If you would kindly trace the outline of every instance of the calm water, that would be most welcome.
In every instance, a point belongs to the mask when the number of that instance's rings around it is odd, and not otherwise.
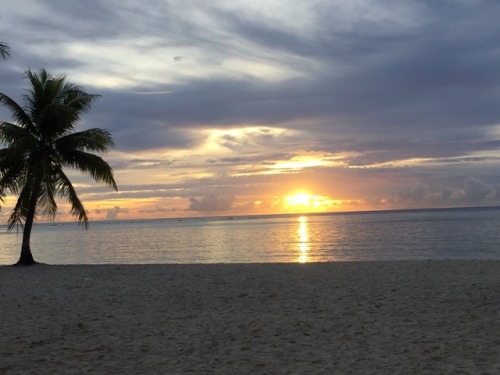
[[[85,231],[75,224],[37,224],[32,235],[32,250],[37,261],[53,264],[160,263],[235,263],[258,262],[301,262],[369,260],[452,259],[500,259],[500,209],[461,209],[455,210],[413,211],[320,215],[310,215],[283,217],[186,219],[180,220],[174,219],[142,221],[93,222],[89,231]],[[0,228],[0,264],[11,264],[17,261],[20,249],[21,235],[6,232],[5,228]]]

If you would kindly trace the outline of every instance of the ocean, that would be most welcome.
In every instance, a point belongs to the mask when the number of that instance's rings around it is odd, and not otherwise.
[[[454,259],[500,259],[500,207],[479,208],[441,209],[299,215],[222,217],[149,220],[124,220],[92,222],[88,231],[83,230],[77,223],[39,223],[33,228],[31,248],[35,259],[40,262],[52,264],[155,264],[178,263],[242,263],[356,261]],[[22,236],[14,231],[8,233],[5,226],[0,231],[0,265],[13,264],[18,260]]]

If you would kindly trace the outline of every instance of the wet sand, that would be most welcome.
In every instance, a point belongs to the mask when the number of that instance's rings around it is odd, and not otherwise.
[[[140,265],[0,267],[0,374],[374,374],[500,374],[500,261],[403,261],[399,262],[360,262],[300,264],[184,265]]]

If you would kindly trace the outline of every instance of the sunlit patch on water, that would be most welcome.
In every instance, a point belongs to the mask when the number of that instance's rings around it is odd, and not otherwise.
[[[310,249],[309,240],[308,226],[307,221],[307,216],[301,216],[298,218],[299,224],[297,231],[297,242],[299,255],[298,260],[299,263],[304,263],[308,262],[308,257]]]

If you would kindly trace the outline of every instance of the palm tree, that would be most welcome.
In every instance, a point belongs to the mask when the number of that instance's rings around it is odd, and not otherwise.
[[[68,167],[89,175],[97,182],[102,182],[117,190],[112,169],[102,158],[89,152],[107,152],[113,145],[111,134],[106,130],[95,128],[78,132],[73,132],[82,113],[88,111],[92,103],[99,95],[85,93],[80,87],[66,81],[66,75],[52,76],[43,69],[36,73],[28,69],[25,74],[29,81],[30,86],[27,93],[23,96],[24,106],[20,105],[6,95],[0,93],[0,103],[7,107],[12,113],[16,123],[0,122],[0,141],[7,147],[0,150],[0,201],[3,202],[8,192],[18,195],[17,202],[11,213],[8,223],[9,230],[17,226],[24,228],[20,258],[16,265],[30,265],[36,263],[30,250],[30,239],[34,219],[38,215],[44,215],[51,219],[55,218],[57,211],[56,197],[66,198],[71,205],[71,212],[87,230],[88,220],[87,214],[70,180],[63,171],[63,167]]]
[[[10,55],[10,49],[8,45],[4,43],[0,42],[0,58],[5,59],[7,59]]]

